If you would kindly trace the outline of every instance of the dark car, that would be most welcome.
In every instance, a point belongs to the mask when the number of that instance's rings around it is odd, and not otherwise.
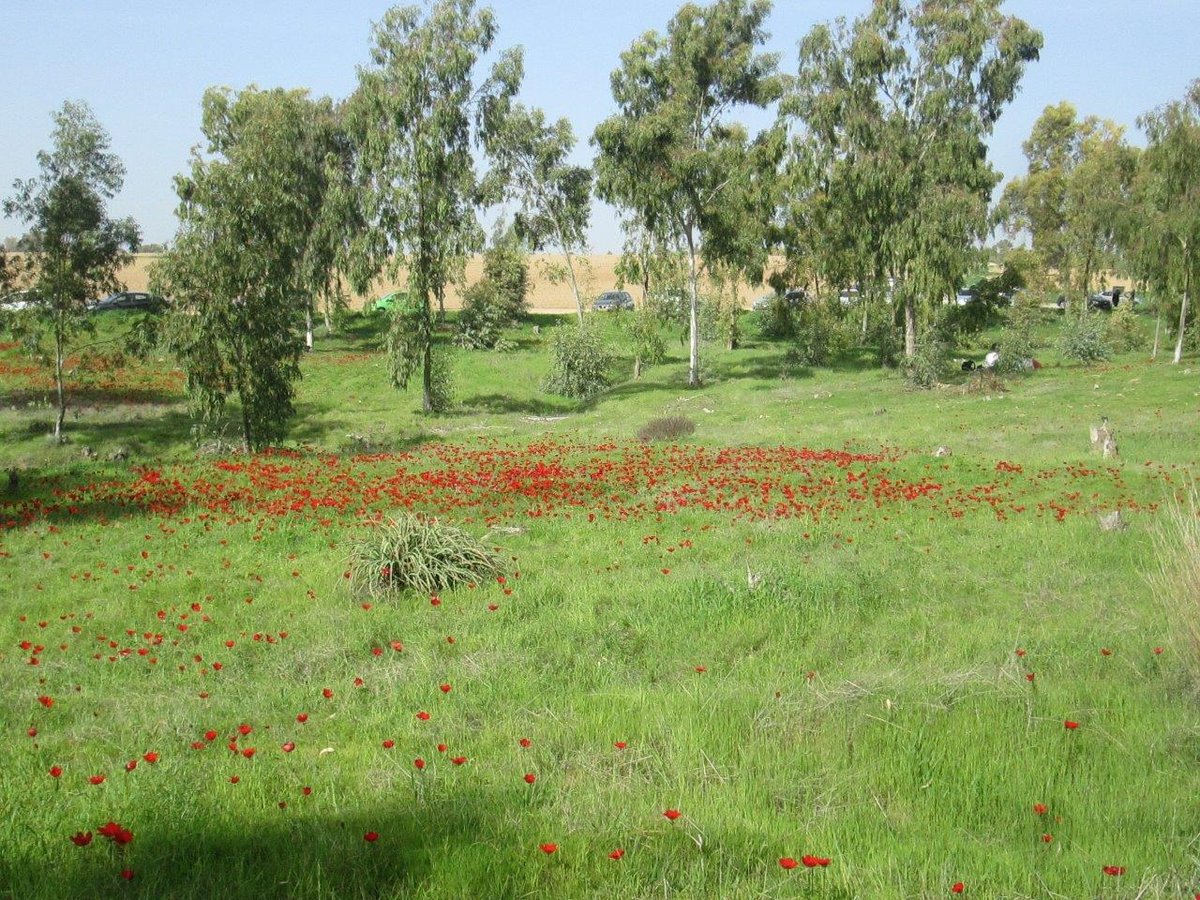
[[[1088,307],[1092,309],[1107,311],[1112,311],[1119,305],[1123,292],[1122,287],[1113,287],[1111,289],[1093,294],[1088,299]]]
[[[807,295],[804,289],[796,288],[794,289],[788,289],[784,294],[782,298],[788,307],[797,308],[803,304]],[[755,300],[752,305],[752,309],[758,311],[768,309],[779,295],[773,294],[769,294],[760,297]]]
[[[102,312],[114,310],[135,310],[157,312],[164,311],[167,307],[167,302],[161,297],[144,292],[122,291],[110,295],[96,302],[91,308],[90,312]]]
[[[600,295],[593,303],[593,310],[602,311],[612,311],[620,309],[634,309],[635,305],[632,295],[626,291],[609,291]]]

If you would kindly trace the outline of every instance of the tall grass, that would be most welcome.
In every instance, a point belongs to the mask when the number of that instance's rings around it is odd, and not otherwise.
[[[1180,641],[1180,654],[1190,673],[1193,686],[1200,691],[1200,493],[1194,487],[1182,498],[1177,498],[1168,504],[1158,527],[1154,532],[1154,544],[1159,567],[1152,577],[1154,592],[1172,632]]]

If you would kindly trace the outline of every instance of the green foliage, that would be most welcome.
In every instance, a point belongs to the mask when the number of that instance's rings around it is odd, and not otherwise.
[[[230,395],[239,402],[243,445],[247,451],[261,449],[282,437],[291,416],[303,339],[296,326],[325,277],[311,255],[328,188],[326,163],[335,141],[330,118],[332,106],[328,99],[311,100],[305,91],[248,89],[237,95],[223,88],[206,91],[202,105],[202,126],[210,156],[194,155],[189,174],[177,178],[179,232],[172,249],[158,261],[151,277],[157,291],[174,298],[176,304],[167,339],[186,371],[188,393],[195,411],[210,424],[222,416]]]
[[[486,278],[473,285],[464,292],[462,309],[458,317],[456,343],[469,349],[491,350],[504,352],[514,349],[515,345],[503,337],[503,330],[511,324],[510,309],[503,296],[500,285]]]
[[[378,599],[409,591],[429,596],[468,583],[479,583],[496,576],[501,570],[498,561],[489,548],[469,533],[445,524],[436,519],[412,515],[403,515],[385,524],[372,527],[370,535],[355,540],[350,546],[347,569],[350,574],[350,588],[354,594]]]
[[[854,336],[827,304],[812,302],[807,304],[797,313],[792,344],[795,362],[804,366],[826,366],[854,344]]]
[[[1105,342],[1114,352],[1122,353],[1146,348],[1147,336],[1131,303],[1124,302],[1109,314],[1105,330]]]
[[[643,368],[660,364],[666,359],[666,348],[661,332],[661,324],[657,316],[650,310],[643,306],[634,311],[633,315],[624,319],[624,327],[631,340],[635,362],[635,378],[640,377]]]
[[[1009,313],[1007,324],[1001,333],[999,341],[1000,355],[996,365],[997,373],[1004,375],[1022,374],[1030,371],[1029,361],[1035,359],[1037,350],[1042,346],[1036,331],[1039,321],[1039,310],[1031,304],[1016,304]]]
[[[863,340],[865,345],[874,349],[878,365],[885,368],[894,368],[899,365],[904,349],[904,340],[902,331],[896,322],[896,311],[893,307],[882,304],[874,304],[867,309],[867,325]]]
[[[667,416],[653,419],[645,424],[638,432],[638,439],[645,443],[660,441],[669,441],[673,442],[692,435],[695,431],[695,424],[693,420],[683,416]]]
[[[449,411],[454,401],[455,388],[454,377],[454,361],[453,352],[448,348],[440,345],[433,348],[430,355],[430,370],[428,382],[429,411],[436,413],[444,413]]]
[[[759,336],[766,340],[777,340],[788,339],[794,336],[795,332],[794,312],[791,304],[780,294],[775,294],[766,310],[761,311],[758,320]]]
[[[622,66],[612,74],[612,89],[619,111],[596,127],[593,140],[598,147],[597,190],[602,199],[633,213],[640,244],[672,247],[687,252],[690,311],[689,385],[700,383],[698,281],[701,258],[710,271],[719,264],[760,278],[766,259],[765,228],[774,210],[773,177],[783,141],[778,129],[751,141],[744,127],[725,120],[730,111],[743,106],[766,107],[780,96],[784,82],[776,73],[777,56],[756,52],[767,38],[763,26],[770,9],[769,0],[718,0],[707,7],[687,3],[671,20],[665,35],[647,31],[622,56]]]
[[[497,235],[483,257],[483,281],[489,282],[492,287],[490,292],[506,319],[506,324],[515,324],[523,318],[527,311],[527,296],[529,284],[529,257],[521,240],[511,228]]]
[[[554,329],[551,341],[551,367],[543,385],[547,392],[577,399],[587,399],[607,388],[610,383],[608,371],[613,361],[612,353],[594,326],[586,323],[582,325],[560,325]]]
[[[109,137],[86,104],[67,101],[54,115],[53,150],[38,152],[39,176],[14,182],[15,193],[4,201],[3,213],[24,223],[29,228],[21,243],[25,253],[20,272],[14,273],[5,265],[5,275],[30,289],[30,307],[11,317],[8,326],[34,359],[54,369],[58,411],[54,431],[55,439],[61,438],[68,400],[64,376],[65,360],[80,336],[92,332],[87,302],[119,287],[115,274],[137,247],[140,235],[132,219],[113,220],[108,215],[105,204],[120,192],[126,168],[110,150]]]
[[[477,9],[474,0],[438,0],[423,9],[415,6],[390,8],[372,30],[371,65],[359,68],[359,84],[347,114],[358,149],[355,177],[361,186],[366,221],[372,225],[358,239],[353,251],[355,288],[363,290],[373,275],[386,268],[393,276],[406,269],[408,291],[423,307],[422,315],[394,317],[388,343],[395,383],[405,385],[410,374],[421,372],[424,410],[433,411],[431,299],[444,297],[446,284],[463,276],[466,255],[481,246],[483,236],[476,218],[476,204],[498,200],[498,184],[477,179],[472,149],[499,134],[522,76],[521,54],[513,50],[501,55],[484,79],[476,70],[494,43],[497,25],[491,9]]]
[[[916,352],[905,359],[903,368],[906,382],[909,386],[922,389],[930,389],[941,383],[952,370],[949,347],[936,332],[931,329],[918,344]]]
[[[919,305],[927,306],[955,292],[974,255],[973,245],[990,231],[988,211],[991,194],[1000,177],[987,160],[986,141],[1005,106],[1013,99],[1027,63],[1037,59],[1043,37],[1018,18],[1001,15],[1000,0],[969,0],[957,3],[912,3],[896,0],[872,4],[871,11],[847,26],[844,20],[814,27],[801,43],[799,75],[780,109],[784,122],[802,125],[789,156],[784,248],[792,255],[816,249],[818,273],[837,284],[859,278],[878,284],[895,279],[897,300],[904,306],[906,354],[913,354],[917,337]],[[793,267],[805,268],[808,259],[797,259]]]
[[[1111,356],[1111,349],[1106,340],[1106,325],[1100,313],[1087,312],[1081,316],[1067,315],[1064,319],[1057,338],[1056,346],[1063,357],[1087,365],[1106,360]]]

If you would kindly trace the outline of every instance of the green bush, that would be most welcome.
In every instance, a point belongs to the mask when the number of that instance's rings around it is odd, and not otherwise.
[[[902,333],[895,321],[895,308],[877,303],[868,309],[866,334],[863,342],[865,346],[874,348],[877,362],[881,367],[896,368],[900,363],[903,353],[903,340]]]
[[[948,374],[951,368],[948,346],[933,332],[927,332],[918,343],[914,356],[905,360],[903,367],[906,381],[910,386],[925,389],[930,389],[942,381]]]
[[[1063,357],[1087,365],[1109,359],[1112,350],[1107,343],[1105,333],[1106,327],[1099,313],[1087,312],[1081,317],[1068,313],[1059,333],[1057,341],[1057,348]]]
[[[349,552],[348,567],[351,588],[354,593],[375,598],[410,590],[425,594],[433,594],[460,585],[484,580],[500,573],[499,563],[488,548],[477,539],[462,530],[440,523],[437,519],[405,515],[386,524],[373,527],[370,534],[353,542]]]
[[[666,359],[666,348],[662,337],[660,321],[654,314],[643,307],[637,310],[628,320],[624,327],[631,339],[635,363],[634,377],[639,378],[643,367],[661,364]]]
[[[642,442],[665,441],[675,441],[693,434],[695,430],[695,423],[691,419],[681,416],[671,416],[653,419],[640,429],[637,436]]]
[[[1015,306],[1010,312],[1007,324],[1001,333],[999,342],[1000,356],[996,365],[997,373],[1005,375],[1019,374],[1030,371],[1027,361],[1034,359],[1041,345],[1035,336],[1039,310],[1028,305]]]
[[[1105,333],[1106,342],[1115,352],[1127,352],[1146,348],[1147,337],[1135,311],[1130,304],[1119,305],[1109,316]]]
[[[793,338],[795,331],[795,323],[792,307],[783,296],[776,295],[765,310],[761,311],[758,320],[758,330],[761,338],[767,340],[780,340]]]
[[[458,331],[455,340],[459,345],[471,349],[509,351],[516,348],[514,344],[503,337],[503,329],[512,323],[511,310],[497,283],[486,278],[468,288],[464,293],[462,310],[458,319]]]
[[[453,370],[453,352],[444,347],[435,345],[432,349],[431,356],[431,370],[430,399],[432,412],[445,412],[452,406],[454,393]]]
[[[554,329],[551,342],[551,368],[542,388],[548,392],[578,399],[586,399],[605,389],[609,384],[608,370],[613,361],[613,355],[591,324],[580,325],[564,324]]]
[[[800,366],[826,366],[843,352],[853,346],[854,336],[833,311],[826,304],[812,303],[806,305],[796,314],[792,347],[793,353],[791,358]]]
[[[488,282],[493,288],[493,301],[505,312],[505,324],[514,324],[522,319],[528,310],[526,301],[529,279],[528,255],[524,246],[513,231],[509,230],[493,238],[493,245],[484,252],[482,282]]]

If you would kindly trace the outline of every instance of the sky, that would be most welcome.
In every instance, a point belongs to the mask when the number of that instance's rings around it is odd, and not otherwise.
[[[338,4],[311,0],[210,0],[204,3],[155,0],[7,0],[0,23],[0,198],[12,195],[12,181],[37,175],[36,152],[50,147],[51,115],[66,100],[85,100],[111,136],[112,148],[128,168],[124,189],[110,204],[111,214],[135,218],[146,242],[168,242],[175,232],[173,177],[186,169],[191,149],[202,141],[199,124],[201,94],[210,86],[304,87],[316,95],[344,98],[354,89],[357,66],[367,63],[371,27],[391,4],[374,0],[342,0]],[[1099,115],[1125,126],[1131,143],[1144,143],[1135,121],[1140,114],[1182,96],[1189,82],[1200,77],[1200,0],[1009,0],[1002,9],[1041,30],[1046,41],[1040,60],[1028,67],[1018,97],[1004,112],[989,143],[992,162],[1008,179],[1025,171],[1021,145],[1044,107],[1068,99],[1082,115]],[[663,30],[680,3],[675,0],[492,0],[499,27],[496,48],[523,45],[526,65],[521,101],[544,109],[550,118],[568,117],[581,140],[575,154],[578,162],[588,164],[594,153],[587,140],[596,125],[615,111],[608,79],[622,51],[645,30]],[[767,49],[781,54],[781,70],[796,72],[798,42],[814,24],[843,16],[852,19],[870,7],[867,0],[775,0]],[[597,203],[589,235],[593,252],[620,252],[621,236],[615,212]],[[22,224],[7,218],[0,222],[0,237],[21,234]]]

